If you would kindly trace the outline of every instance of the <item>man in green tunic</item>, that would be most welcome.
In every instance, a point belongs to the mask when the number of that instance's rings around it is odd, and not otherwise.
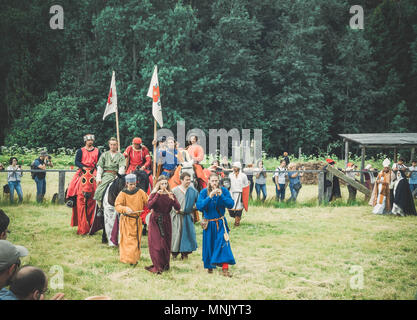
[[[109,184],[117,177],[117,173],[120,174],[124,174],[126,162],[124,157],[122,153],[118,152],[118,143],[116,138],[112,137],[109,141],[109,146],[110,150],[103,153],[100,157],[97,164],[97,177],[96,175],[97,188],[95,192],[94,199],[97,200],[99,207],[102,207],[102,200],[106,189]]]

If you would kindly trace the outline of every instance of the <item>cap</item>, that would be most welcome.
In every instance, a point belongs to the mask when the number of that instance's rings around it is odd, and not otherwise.
[[[142,139],[138,137],[135,137],[132,141],[133,144],[142,144]]]
[[[335,163],[335,161],[329,158],[328,159],[327,157],[326,162],[330,164]]]
[[[136,175],[134,174],[129,174],[125,176],[125,179],[126,183],[136,183]]]
[[[367,170],[371,169],[373,167],[371,166],[373,165],[369,164],[364,168]]]
[[[241,169],[241,163],[239,162],[234,162],[232,165],[232,167],[235,167]]]
[[[349,167],[353,166],[355,164],[351,162],[350,162],[346,165]]]
[[[0,240],[0,271],[4,270],[13,264],[17,262],[20,257],[23,257],[28,255],[29,254],[28,250],[24,247],[22,246],[14,245],[8,241],[6,240]]]
[[[92,134],[88,134],[83,137],[84,141],[85,142],[89,140],[95,140],[95,136]]]

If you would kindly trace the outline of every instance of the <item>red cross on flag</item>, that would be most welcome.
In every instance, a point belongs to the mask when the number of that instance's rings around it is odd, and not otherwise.
[[[109,114],[114,113],[115,113],[117,109],[117,95],[116,88],[115,75],[115,71],[113,71],[110,89],[108,97],[105,111],[103,117],[103,121]]]
[[[160,92],[158,79],[157,70],[157,66],[155,66],[153,75],[150,84],[147,96],[153,99],[153,106],[152,113],[155,119],[162,128],[163,126],[163,122],[161,106],[160,97]]]

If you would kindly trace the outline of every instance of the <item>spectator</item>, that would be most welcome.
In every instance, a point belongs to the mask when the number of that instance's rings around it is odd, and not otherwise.
[[[370,190],[372,190],[372,182],[373,173],[371,172],[365,172],[364,175],[365,182],[365,186]],[[370,164],[368,164],[365,168],[364,170],[367,171],[371,171],[372,169],[372,165]]]
[[[300,179],[303,175],[303,173],[301,173],[294,171],[297,169],[295,163],[290,163],[288,167],[289,186],[291,192],[291,196],[289,200],[295,202],[297,198],[299,192],[302,186],[301,183]],[[302,170],[304,170],[304,167],[302,167]]]
[[[5,171],[4,165],[1,163],[0,164],[0,171]]]
[[[222,158],[222,162],[221,165],[224,173],[227,174],[228,172],[232,172],[233,171],[231,165],[228,160],[227,156],[225,156]]]
[[[17,272],[19,268],[21,263],[20,258],[28,255],[28,251],[25,247],[13,245],[13,244],[6,240],[0,240],[0,300],[17,300],[17,297],[10,291],[5,288],[10,285]]]
[[[255,176],[256,180],[255,185],[255,189],[257,194],[257,198],[259,201],[261,189],[262,190],[263,196],[262,202],[263,201],[265,201],[267,196],[266,181],[266,179],[267,175],[266,170],[263,166],[263,161],[259,161],[258,163],[258,167],[256,170]]]
[[[36,183],[37,191],[37,202],[40,203],[42,202],[46,192],[46,172],[36,172],[31,176],[33,176]],[[44,151],[43,150],[40,154],[39,158],[38,158],[34,161],[32,165],[32,169],[39,170],[43,170],[45,171],[47,166],[53,167],[51,160],[50,161],[51,157],[47,155],[48,154]]]
[[[290,162],[288,155],[288,153],[286,152],[283,153],[285,164],[286,162],[286,168]]]
[[[355,180],[355,177],[359,174],[356,172],[351,172],[357,170],[357,166],[352,163],[348,163],[346,168],[345,170],[346,176],[347,176],[352,179]],[[347,187],[349,194],[348,202],[350,202],[356,200],[357,190],[352,186],[348,184],[347,183]]]
[[[276,188],[276,199],[279,203],[279,201],[284,201],[285,198],[286,182],[287,171],[286,166],[286,162],[285,160],[281,160],[280,165],[276,170],[273,177]]]
[[[23,176],[21,165],[18,165],[18,159],[15,157],[11,157],[9,163],[9,167],[7,167],[8,173],[8,183],[10,191],[10,202],[13,203],[14,201],[14,193],[15,189],[19,199],[19,203],[22,203],[23,199],[23,194],[21,186],[21,177]]]
[[[31,266],[23,266],[17,273],[11,282],[10,287],[10,291],[15,295],[18,300],[45,300],[45,294],[48,289],[48,279],[45,273],[41,269]],[[64,294],[62,293],[58,293],[50,300],[63,300]]]
[[[412,162],[412,166],[410,167],[409,168],[410,173],[409,178],[410,189],[413,196],[413,197],[417,198],[417,160],[414,159]]]
[[[7,240],[7,234],[11,232],[8,229],[8,228],[10,221],[9,217],[8,217],[4,211],[0,209],[0,240]]]
[[[250,184],[250,188],[249,195],[252,200],[252,195],[254,186],[253,175],[254,175],[254,171],[253,164],[251,163],[249,164],[247,164],[246,168],[243,169],[243,174],[244,172],[247,176],[248,180]]]

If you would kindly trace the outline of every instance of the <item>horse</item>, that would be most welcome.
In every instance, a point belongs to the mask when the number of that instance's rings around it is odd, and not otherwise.
[[[125,179],[125,175],[119,175],[114,181],[110,183],[105,192],[102,203],[103,203],[104,219],[104,232],[107,238],[109,246],[117,246],[118,242],[118,216],[115,210],[115,201],[118,195],[124,188],[126,184]],[[136,170],[132,173],[136,175],[137,179],[137,183],[136,185],[146,193],[149,193],[150,182],[148,173],[142,170]],[[141,216],[143,223],[145,223],[145,218],[150,209],[145,208],[145,209]],[[146,228],[144,228],[144,232],[146,235]]]
[[[100,223],[97,219],[97,210],[96,201],[93,199],[96,187],[95,177],[94,176],[94,169],[90,169],[86,170],[82,169],[80,178],[80,182],[78,185],[75,199],[73,199],[74,203],[72,210],[71,225],[72,227],[77,226],[77,234],[85,235],[86,234],[93,234],[97,231],[101,229]]]

